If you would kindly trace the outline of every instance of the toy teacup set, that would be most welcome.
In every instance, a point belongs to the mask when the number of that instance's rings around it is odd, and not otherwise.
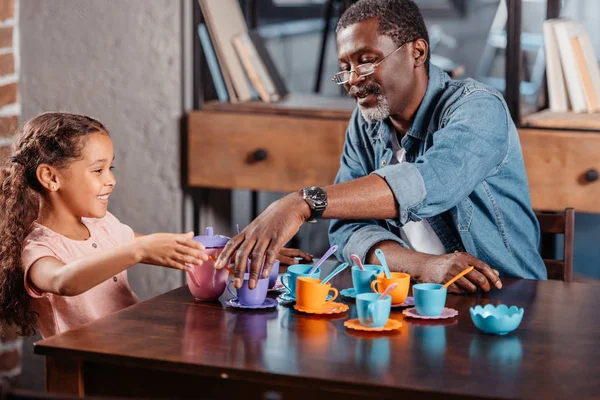
[[[389,318],[392,306],[409,306],[413,304],[407,297],[410,281],[410,275],[399,273],[390,274],[389,278],[384,274],[385,266],[375,265],[363,265],[357,257],[353,257],[354,261],[358,260],[358,265],[352,267],[352,274],[353,288],[345,289],[339,293],[346,297],[356,298],[358,318],[346,321],[344,325],[351,329],[370,331],[385,331],[397,329],[402,326],[401,322]],[[338,295],[338,290],[332,287],[329,281],[348,266],[347,262],[340,265],[324,279],[320,279],[320,263],[325,260],[337,250],[337,246],[332,246],[316,265],[296,265],[288,267],[288,272],[282,275],[281,282],[288,292],[278,296],[281,302],[295,302],[294,309],[300,312],[311,314],[323,314],[328,315],[345,313],[349,308],[347,304],[335,301]]]
[[[195,265],[191,273],[186,273],[188,286],[196,301],[213,301],[218,299],[226,289],[235,297],[227,301],[227,305],[238,308],[245,308],[256,309],[277,307],[277,300],[267,297],[268,291],[274,291],[278,276],[279,266],[280,261],[276,260],[268,277],[259,279],[256,288],[252,290],[248,289],[249,273],[245,274],[242,287],[235,293],[230,290],[232,281],[228,281],[231,270],[227,267],[220,269],[214,269],[214,263],[230,238],[226,236],[215,234],[212,227],[207,227],[204,235],[199,235],[192,238],[204,245],[209,259],[200,265]],[[248,259],[248,269],[251,263]]]
[[[340,264],[327,278],[320,279],[321,272],[320,265],[337,250],[337,246],[332,246],[315,265],[292,265],[281,277],[281,283],[287,291],[278,297],[281,302],[295,303],[294,309],[302,313],[331,315],[345,313],[349,308],[347,304],[335,301],[339,294],[346,297],[355,298],[358,318],[345,321],[344,325],[350,329],[369,331],[388,331],[398,329],[402,326],[402,322],[389,318],[392,307],[404,307],[403,314],[408,318],[439,319],[451,318],[458,315],[458,311],[445,306],[448,286],[472,270],[473,266],[467,268],[445,284],[424,283],[413,285],[413,297],[408,296],[410,284],[410,275],[398,272],[390,272],[383,252],[378,249],[374,252],[382,265],[363,265],[359,257],[353,255],[352,277],[353,287],[339,291],[328,282],[347,267],[347,263]],[[233,292],[231,288],[232,280],[228,282],[230,271],[228,267],[218,270],[214,268],[214,262],[230,238],[222,235],[214,235],[212,227],[207,227],[204,235],[197,236],[193,239],[204,244],[210,259],[186,274],[190,291],[197,301],[217,300],[226,289],[235,297],[226,302],[227,306],[245,309],[264,309],[277,307],[278,299],[267,297],[268,291],[279,291],[276,286],[279,268],[279,260],[274,265],[268,278],[259,278],[255,289],[248,289],[249,273],[245,273],[242,287]],[[496,307],[488,304],[484,307],[476,306],[470,309],[471,317],[476,327],[487,333],[503,335],[515,329],[520,324],[524,309],[502,305]]]

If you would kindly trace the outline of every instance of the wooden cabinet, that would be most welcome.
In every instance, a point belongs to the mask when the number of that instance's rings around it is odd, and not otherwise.
[[[596,213],[600,212],[600,180],[598,180],[598,171],[600,171],[600,134],[582,131],[550,130],[521,128],[519,133],[525,161],[533,207],[537,210],[552,211],[561,211],[568,207],[572,207],[579,212],[585,212]]]
[[[301,96],[295,95],[277,104],[255,103],[232,104],[226,103],[210,103],[202,110],[189,113],[188,144],[188,182],[190,186],[230,189],[248,189],[268,191],[290,192],[309,185],[325,186],[332,183],[338,170],[347,126],[354,104],[350,99],[329,99],[308,95]],[[600,133],[600,116],[596,114],[557,114],[542,112],[525,118],[519,131],[534,209],[546,211],[562,211],[568,206],[579,212],[600,213]],[[560,129],[548,129],[554,126]]]
[[[277,191],[290,192],[311,185],[327,185],[333,182],[338,169],[343,146],[347,121],[321,119],[259,114],[246,114],[222,112],[198,111],[190,114],[189,126],[190,132],[188,147],[189,173],[189,185],[194,186],[220,188],[241,188],[268,191]]]
[[[339,166],[347,126],[355,103],[349,98],[328,98],[312,95],[291,95],[282,102],[270,104],[258,102],[232,104],[228,103],[208,103],[203,110],[190,113],[188,121],[188,182],[190,186],[220,188],[239,188],[256,190],[290,192],[309,185],[325,186],[333,183]]]
[[[577,212],[600,213],[600,182],[599,178],[600,168],[600,114],[564,112],[559,113],[543,110],[523,118],[519,132],[525,160],[533,206],[535,210],[562,211],[568,207],[573,207]]]

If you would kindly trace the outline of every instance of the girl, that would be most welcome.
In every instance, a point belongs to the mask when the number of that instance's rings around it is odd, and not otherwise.
[[[1,176],[0,211],[0,307],[0,325],[16,325],[21,335],[32,335],[37,325],[43,337],[48,337],[117,311],[138,302],[128,283],[126,269],[138,263],[152,264],[186,271],[192,267],[185,264],[200,264],[207,259],[203,245],[192,240],[193,232],[186,234],[161,233],[144,236],[135,233],[107,211],[108,200],[116,183],[112,171],[113,145],[107,130],[99,121],[85,116],[62,113],[45,113],[28,121],[16,136],[10,165]]]

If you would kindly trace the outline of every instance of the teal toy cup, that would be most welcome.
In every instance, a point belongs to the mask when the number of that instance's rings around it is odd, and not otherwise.
[[[316,271],[311,274],[308,273],[313,267],[313,265],[296,264],[289,267],[286,273],[281,276],[281,282],[283,286],[287,289],[292,297],[296,298],[296,282],[297,278],[303,276],[313,278],[320,279],[320,275],[321,271],[320,266]]]
[[[446,288],[442,289],[443,284],[427,283],[417,284],[413,286],[413,293],[416,310],[419,315],[433,317],[439,316],[443,312],[446,302],[447,290]]]
[[[380,294],[373,293],[357,294],[356,301],[356,307],[360,324],[366,327],[377,328],[383,327],[387,322],[389,318],[391,307],[391,296],[387,296],[383,299],[379,301]]]
[[[372,265],[368,264],[364,265],[365,271],[361,270],[358,266],[353,266],[351,270],[353,286],[357,295],[365,293],[372,293],[371,286],[371,282],[375,280],[377,275],[378,274],[383,272],[383,267],[378,265]]]

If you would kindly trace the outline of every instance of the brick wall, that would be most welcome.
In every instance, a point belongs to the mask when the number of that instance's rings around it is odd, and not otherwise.
[[[18,101],[18,53],[17,10],[18,0],[0,0],[0,164],[4,164],[8,159],[13,136],[18,124],[18,117],[20,114],[20,107]]]
[[[0,333],[0,395],[2,392],[3,388],[14,387],[19,383],[19,378],[21,374],[21,362],[23,343],[22,338],[18,337],[13,329],[8,329]]]
[[[17,12],[18,0],[0,0],[0,165],[4,165],[8,160],[10,153],[10,149],[20,113],[20,107],[18,101],[18,51]],[[21,373],[22,340],[16,336],[15,331],[9,328],[5,329],[0,328],[0,394],[4,385],[16,383]]]

